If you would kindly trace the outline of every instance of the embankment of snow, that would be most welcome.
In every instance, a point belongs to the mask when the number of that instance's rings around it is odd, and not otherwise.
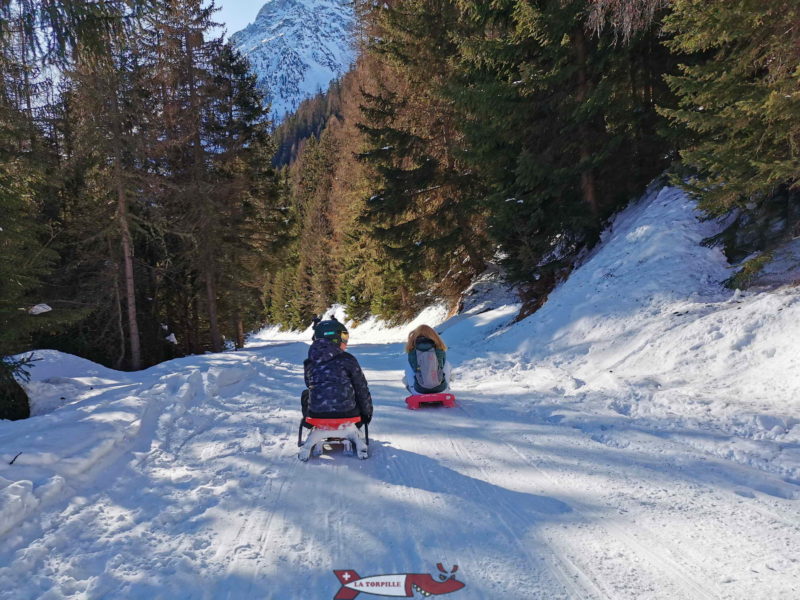
[[[800,334],[800,290],[793,286],[770,292],[733,292],[720,285],[731,273],[721,251],[703,246],[700,241],[716,232],[719,224],[701,219],[691,200],[676,188],[658,189],[619,215],[592,256],[552,293],[544,307],[525,320],[494,335],[487,343],[488,354],[461,366],[461,384],[487,389],[525,390],[515,401],[520,409],[546,405],[558,406],[547,418],[572,424],[611,444],[629,444],[620,431],[637,427],[661,436],[663,432],[710,453],[781,474],[790,480],[800,480],[800,355],[797,344]]]
[[[51,350],[35,351],[37,360],[31,370],[31,381],[25,385],[37,416],[21,421],[0,421],[0,536],[51,499],[74,492],[93,478],[95,474],[137,443],[145,428],[166,410],[179,415],[186,403],[207,393],[206,388],[212,388],[212,394],[221,386],[230,386],[250,372],[239,366],[231,372],[216,366],[206,382],[196,369],[172,373],[161,366],[134,374],[114,371],[75,356]],[[178,368],[180,361],[172,361],[172,368]]]
[[[417,317],[410,322],[402,325],[389,325],[385,322],[375,317],[371,317],[364,321],[356,323],[346,315],[344,307],[337,305],[332,307],[321,316],[326,319],[334,317],[346,325],[348,329],[351,344],[380,343],[398,343],[405,342],[409,332],[418,325],[423,324],[438,326],[447,320],[449,309],[443,304],[437,304],[423,310]],[[269,326],[249,336],[247,347],[256,347],[289,341],[302,341],[311,342],[313,331],[310,326],[303,331],[283,331],[279,327]]]
[[[324,319],[334,317],[348,326],[351,344],[398,344],[398,353],[402,352],[402,347],[411,331],[419,325],[426,324],[437,329],[441,333],[458,341],[458,345],[451,348],[456,355],[474,355],[474,352],[463,353],[465,348],[481,344],[492,333],[501,329],[514,319],[520,308],[519,299],[514,289],[506,283],[500,269],[491,265],[465,292],[458,314],[451,316],[452,309],[444,303],[437,303],[425,309],[410,322],[399,325],[390,325],[378,318],[371,317],[362,322],[356,322],[348,317],[343,306],[335,305],[323,314]],[[303,331],[285,331],[271,325],[249,336],[247,347],[255,347],[297,341],[311,342],[313,332],[310,326]]]

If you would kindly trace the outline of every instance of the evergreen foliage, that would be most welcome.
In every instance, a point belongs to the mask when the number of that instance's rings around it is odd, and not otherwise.
[[[371,90],[362,90],[362,114],[359,124],[366,145],[359,157],[371,167],[372,189],[361,218],[367,232],[393,262],[390,272],[399,278],[400,307],[389,316],[409,316],[432,297],[456,298],[472,278],[482,271],[492,251],[486,231],[486,212],[482,185],[461,158],[464,141],[460,126],[463,117],[442,92],[451,74],[449,60],[455,51],[453,28],[457,26],[455,6],[448,2],[415,0],[372,8],[366,15],[371,22],[370,50],[382,64],[380,68],[380,83]]]
[[[654,29],[639,32],[626,44],[619,44],[610,31],[591,36],[584,25],[587,2],[519,2],[487,3],[460,1],[461,15],[473,29],[459,41],[454,74],[448,93],[465,114],[466,158],[483,176],[490,191],[493,234],[507,255],[507,266],[515,277],[526,282],[560,266],[584,246],[594,243],[605,218],[635,195],[666,166],[667,144],[655,135],[658,124],[655,103],[663,93],[659,75],[670,66],[669,56],[657,46]]]
[[[34,305],[53,301],[42,292],[43,282],[52,271],[56,255],[51,247],[55,232],[50,228],[45,215],[50,209],[52,189],[49,178],[54,153],[36,124],[46,116],[45,109],[37,104],[36,97],[48,95],[52,85],[35,63],[37,46],[19,6],[0,2],[0,120],[0,372],[9,403],[19,396],[20,391],[13,380],[14,376],[24,376],[24,363],[7,357],[28,348],[34,332],[41,328],[53,326],[66,317],[51,314],[32,314],[27,310]]]
[[[318,94],[301,102],[297,110],[286,118],[275,130],[273,136],[277,149],[272,163],[277,167],[283,167],[289,165],[296,160],[306,140],[312,136],[318,139],[331,117],[341,118],[342,96],[342,89],[341,82],[337,79],[333,79],[330,84],[327,92]]]
[[[245,333],[266,321],[298,328],[337,301],[353,316],[403,320],[436,299],[453,303],[487,262],[503,256],[512,276],[527,285],[528,311],[536,309],[582,251],[593,244],[608,218],[670,164],[711,215],[739,209],[736,231],[741,257],[766,250],[730,284],[746,283],[763,264],[780,236],[796,235],[798,186],[800,8],[791,0],[497,0],[421,0],[357,1],[359,57],[353,69],[274,130],[246,60],[214,34],[214,0],[0,0],[0,376],[15,399],[26,364],[10,357],[35,347],[59,348],[117,368],[141,368],[178,355],[243,345]],[[34,316],[28,308],[46,302],[54,310]]]
[[[665,27],[673,36],[667,45],[677,54],[688,57],[681,66],[681,73],[667,77],[679,100],[679,107],[663,110],[676,124],[686,126],[694,135],[681,153],[684,163],[696,171],[686,184],[700,199],[704,208],[714,214],[722,214],[732,207],[764,202],[782,186],[797,187],[800,180],[800,37],[800,6],[792,0],[740,0],[736,2],[687,0],[674,0]]]
[[[39,346],[60,348],[118,368],[136,369],[183,353],[222,348],[225,337],[241,347],[245,333],[265,321],[264,288],[275,265],[275,249],[285,238],[287,216],[280,177],[270,165],[275,150],[269,135],[271,125],[245,58],[212,36],[214,3],[194,0],[131,2],[121,0],[101,3],[0,4],[0,9],[44,27],[47,34],[28,47],[20,44],[21,28],[4,27],[0,32],[3,63],[0,141],[3,218],[7,220],[0,292],[1,317],[15,325],[3,327],[1,355]],[[46,69],[50,57],[57,58],[61,88],[44,87],[37,73]],[[37,300],[53,304],[53,313],[22,318],[19,311]],[[178,345],[164,339],[174,333]],[[34,334],[27,323],[40,325]],[[41,48],[56,50],[48,56]]]

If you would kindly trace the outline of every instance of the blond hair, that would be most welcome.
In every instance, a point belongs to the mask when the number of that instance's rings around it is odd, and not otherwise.
[[[414,349],[417,338],[421,337],[425,337],[433,341],[436,348],[440,350],[447,350],[447,347],[445,343],[439,335],[432,327],[423,324],[418,326],[412,331],[409,334],[407,342],[405,346],[405,351],[410,352]]]

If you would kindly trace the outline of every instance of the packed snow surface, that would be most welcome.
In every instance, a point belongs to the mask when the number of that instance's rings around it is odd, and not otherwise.
[[[533,316],[512,325],[517,307],[491,277],[475,285],[457,317],[436,306],[403,327],[389,328],[374,320],[351,328],[351,351],[364,367],[376,406],[368,461],[334,452],[302,464],[295,456],[302,368],[311,332],[261,331],[244,350],[178,359],[138,373],[119,373],[55,351],[41,351],[29,385],[36,417],[0,426],[0,598],[252,599],[330,599],[342,588],[334,569],[365,583],[405,581],[404,574],[454,575],[465,586],[448,597],[466,600],[603,599],[800,599],[800,363],[800,293],[796,287],[756,293],[731,292],[719,284],[731,274],[722,254],[699,243],[718,226],[699,220],[692,204],[676,189],[654,191],[618,216],[601,244]],[[459,407],[407,410],[402,400],[403,341],[413,324],[435,324],[449,345]]]

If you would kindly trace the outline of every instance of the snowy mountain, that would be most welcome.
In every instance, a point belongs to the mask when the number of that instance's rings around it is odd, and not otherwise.
[[[277,124],[297,108],[302,100],[320,91],[325,91],[331,80],[344,74],[350,67],[355,57],[353,41],[354,12],[349,0],[271,0],[262,7],[253,23],[231,36],[232,43],[249,58],[258,78],[259,87],[266,93],[267,102],[271,103],[273,118]]]
[[[774,600],[800,597],[797,568],[800,563],[800,287],[785,286],[771,291],[730,291],[719,284],[731,274],[722,252],[700,243],[720,225],[703,219],[679,189],[656,189],[618,215],[595,251],[550,296],[543,308],[521,322],[512,322],[519,307],[493,279],[479,282],[461,314],[449,318],[445,307],[432,307],[400,328],[370,320],[350,328],[351,351],[364,368],[375,406],[367,461],[334,452],[301,464],[296,444],[303,367],[311,332],[261,331],[244,350],[180,358],[137,373],[120,373],[56,351],[41,350],[28,387],[36,417],[0,425],[0,599],[73,598],[231,598],[355,598],[333,571],[363,583],[363,599],[374,597],[379,576],[389,585],[413,573],[416,581],[450,575],[464,585],[446,599]],[[458,407],[407,410],[403,401],[403,342],[410,329],[423,322],[437,327],[448,344]]]

